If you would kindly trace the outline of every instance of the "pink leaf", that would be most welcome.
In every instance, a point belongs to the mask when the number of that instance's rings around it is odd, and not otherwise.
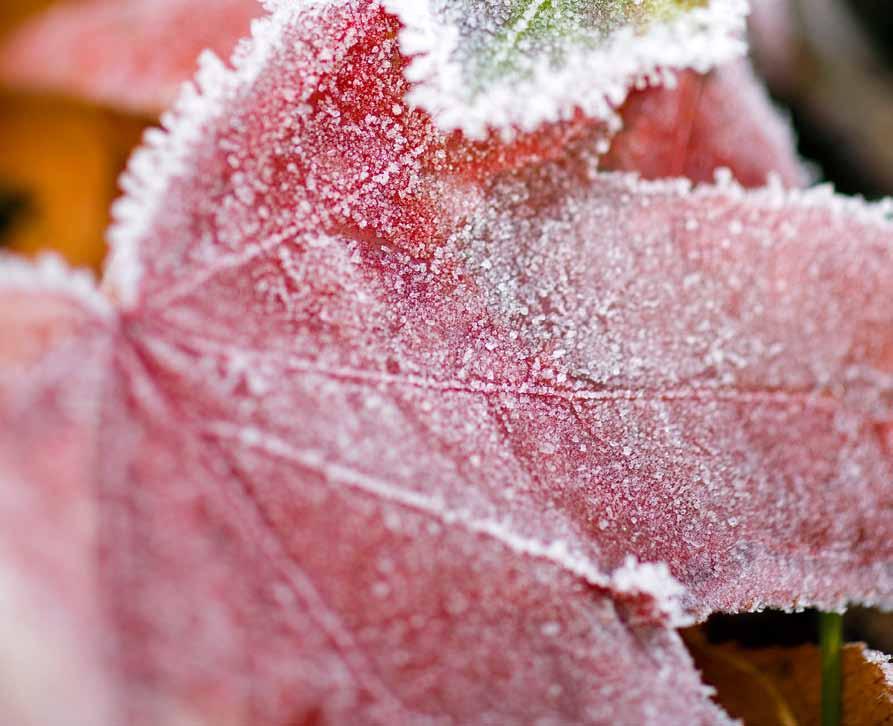
[[[101,516],[95,488],[101,450],[100,435],[106,377],[114,338],[111,308],[87,280],[68,275],[57,261],[46,259],[37,268],[0,258],[0,432],[0,650],[0,717],[7,724],[108,724],[113,721],[111,679],[104,666],[103,642],[109,642],[97,581],[100,567],[95,544]],[[46,694],[51,683],[56,691],[51,699]]]
[[[606,169],[637,171],[645,177],[655,179],[670,176],[683,176],[696,181],[711,181],[715,170],[721,167],[730,168],[741,185],[752,187],[764,185],[768,172],[774,172],[785,185],[795,187],[806,185],[807,176],[795,152],[790,127],[772,107],[765,91],[755,79],[747,61],[724,65],[706,76],[691,71],[680,74],[675,89],[653,88],[634,94],[626,103],[624,109],[624,129],[614,140],[602,167]]]
[[[529,157],[490,167],[406,103],[395,20],[370,3],[338,4],[282,4],[228,71],[209,59],[164,132],[152,135],[132,163],[114,234],[115,253],[104,286],[118,313],[96,312],[75,345],[87,345],[94,325],[113,352],[95,364],[107,382],[95,435],[105,442],[103,466],[76,467],[75,490],[99,492],[98,587],[112,644],[104,649],[121,721],[137,723],[474,722],[722,723],[672,627],[718,610],[893,602],[891,422],[893,418],[893,228],[882,209],[842,200],[823,190],[793,193],[774,186],[748,193],[732,182],[693,190],[683,181],[650,182],[597,171],[599,130],[577,136],[539,163]],[[35,397],[32,441],[52,440],[57,407]],[[6,477],[38,488],[50,474]],[[75,363],[81,354],[53,346],[47,354]],[[7,449],[30,435],[5,426]],[[38,284],[32,297],[53,300]]]
[[[193,75],[200,52],[208,48],[225,57],[230,55],[238,39],[248,33],[250,21],[262,11],[258,0],[214,0],[211,4],[199,0],[67,0],[24,25],[6,43],[0,56],[0,79],[19,87],[56,92],[113,105],[127,110],[154,115],[169,105],[181,84]]]

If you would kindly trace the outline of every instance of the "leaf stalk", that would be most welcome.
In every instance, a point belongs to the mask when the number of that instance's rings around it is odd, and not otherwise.
[[[842,656],[843,634],[843,617],[841,613],[820,613],[819,629],[820,634],[822,684],[821,713],[821,720],[822,726],[837,726],[841,723],[842,707]]]

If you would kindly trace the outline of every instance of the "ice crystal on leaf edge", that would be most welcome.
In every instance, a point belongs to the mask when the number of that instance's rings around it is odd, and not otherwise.
[[[748,8],[747,0],[711,0],[706,5],[678,11],[670,18],[653,22],[643,31],[629,24],[613,28],[592,45],[568,41],[558,62],[544,54],[527,61],[522,73],[506,72],[482,80],[476,77],[487,74],[476,62],[470,36],[477,34],[492,38],[494,23],[498,32],[506,30],[492,16],[505,13],[505,3],[495,5],[479,0],[463,4],[412,0],[383,0],[384,7],[399,17],[404,26],[399,37],[403,53],[413,59],[406,75],[417,84],[407,100],[427,110],[444,132],[459,129],[472,138],[482,138],[493,128],[508,136],[518,130],[531,131],[543,123],[569,117],[578,108],[591,117],[603,119],[616,129],[619,121],[614,111],[625,99],[632,88],[659,83],[672,84],[675,71],[689,68],[701,72],[745,54],[744,31]],[[529,12],[546,3],[530,3]],[[587,2],[586,6],[597,6],[600,2]]]
[[[3,289],[30,292],[37,291],[62,294],[82,301],[87,309],[103,318],[115,316],[115,308],[106,295],[102,294],[97,287],[95,278],[91,271],[84,269],[71,269],[57,253],[48,252],[43,254],[35,261],[26,260],[11,253],[0,253],[0,268],[3,272],[0,285]]]
[[[163,212],[163,196],[169,181],[189,168],[189,152],[200,139],[205,128],[225,112],[228,102],[252,85],[279,42],[278,30],[301,12],[330,3],[275,3],[270,3],[274,17],[256,21],[253,41],[243,42],[235,54],[232,71],[211,54],[204,55],[196,84],[187,86],[174,110],[163,121],[166,130],[149,133],[144,148],[135,155],[125,179],[126,195],[116,208],[116,226],[112,234],[113,254],[105,282],[107,292],[119,303],[124,314],[140,302],[141,276],[139,246],[147,231]],[[520,539],[514,531],[503,531],[500,524],[484,521],[468,523],[513,551],[554,563],[562,570],[619,596],[624,593],[643,594],[653,598],[664,623],[678,625],[692,621],[680,608],[681,585],[668,575],[666,564],[639,564],[631,558],[611,575],[604,575],[584,553],[569,552],[564,545]],[[728,177],[721,177],[719,185],[694,188],[686,181],[642,182],[632,175],[609,175],[609,179],[619,187],[626,186],[631,194],[654,195],[666,194],[705,201],[716,197],[739,199],[757,208],[817,207],[889,230],[890,201],[875,205],[834,196],[827,187],[803,192],[788,192],[775,185],[753,192],[744,190]],[[35,286],[67,289],[67,277],[54,262],[41,262],[34,276]],[[28,268],[16,262],[2,261],[3,280],[26,289],[29,285]],[[94,298],[96,294],[82,281],[72,285],[78,297]],[[251,433],[246,429],[237,433],[244,438]]]

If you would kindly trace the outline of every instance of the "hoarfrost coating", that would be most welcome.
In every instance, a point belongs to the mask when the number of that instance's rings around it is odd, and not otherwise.
[[[601,0],[550,2],[407,0],[384,0],[384,6],[399,17],[404,26],[400,33],[401,51],[413,60],[406,74],[416,85],[409,99],[428,111],[443,131],[460,129],[470,137],[483,138],[491,128],[510,136],[518,130],[530,131],[545,122],[569,117],[576,108],[617,125],[616,110],[634,86],[661,81],[672,83],[675,70],[692,68],[702,72],[745,53],[743,38],[747,0],[715,0],[683,10],[672,2],[622,2]]]
[[[281,4],[239,48],[233,70],[207,56],[199,80],[133,161],[105,280],[108,308],[85,305],[83,286],[57,283],[64,273],[0,262],[0,322],[17,335],[0,338],[0,498],[24,505],[0,510],[1,568],[21,578],[24,607],[61,613],[59,638],[33,640],[61,658],[34,658],[33,680],[52,683],[58,662],[72,662],[86,698],[58,703],[58,722],[154,723],[437,722],[725,723],[672,625],[720,610],[893,603],[893,287],[893,229],[885,205],[874,207],[819,191],[746,190],[730,179],[694,188],[685,180],[653,181],[600,171],[602,128],[580,124],[557,145],[550,125],[515,146],[495,137],[482,145],[443,131],[424,109],[410,106],[397,19],[375,3]],[[16,546],[24,529],[54,532],[50,551]],[[1,703],[11,724],[57,704]],[[88,710],[92,700],[112,708],[112,719]]]

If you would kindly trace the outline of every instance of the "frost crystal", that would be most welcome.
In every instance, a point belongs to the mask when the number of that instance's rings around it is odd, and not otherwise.
[[[492,127],[508,134],[517,129],[532,130],[545,121],[567,118],[576,108],[593,117],[615,121],[614,109],[624,100],[630,88],[647,81],[672,80],[671,69],[691,68],[702,71],[744,53],[742,36],[747,9],[746,0],[711,0],[707,3],[615,0],[383,0],[386,8],[397,14],[404,25],[400,38],[402,53],[414,58],[407,75],[418,84],[409,99],[429,111],[442,131],[460,129],[471,137],[482,137]]]
[[[672,625],[720,610],[893,602],[893,300],[890,208],[842,200],[826,190],[742,189],[727,170],[709,187],[601,171],[598,131],[584,126],[555,144],[554,128],[513,141],[477,145],[437,127],[429,114],[409,104],[396,17],[367,1],[305,3],[280,2],[228,67],[206,55],[198,81],[130,165],[104,287],[116,302],[107,309],[84,306],[82,284],[59,282],[59,272],[0,265],[0,321],[17,335],[0,338],[0,485],[22,511],[0,511],[0,569],[24,574],[23,604],[76,601],[60,634],[35,646],[43,656],[57,642],[98,691],[110,666],[114,723],[547,723],[723,723]],[[52,557],[62,572],[36,569],[31,551],[1,547],[16,527],[54,531]],[[73,502],[54,510],[60,481]],[[113,641],[97,658],[95,631]],[[92,375],[69,375],[85,359]],[[21,316],[23,294],[37,315]],[[16,659],[0,650],[0,671]],[[692,139],[713,136],[710,123]]]

